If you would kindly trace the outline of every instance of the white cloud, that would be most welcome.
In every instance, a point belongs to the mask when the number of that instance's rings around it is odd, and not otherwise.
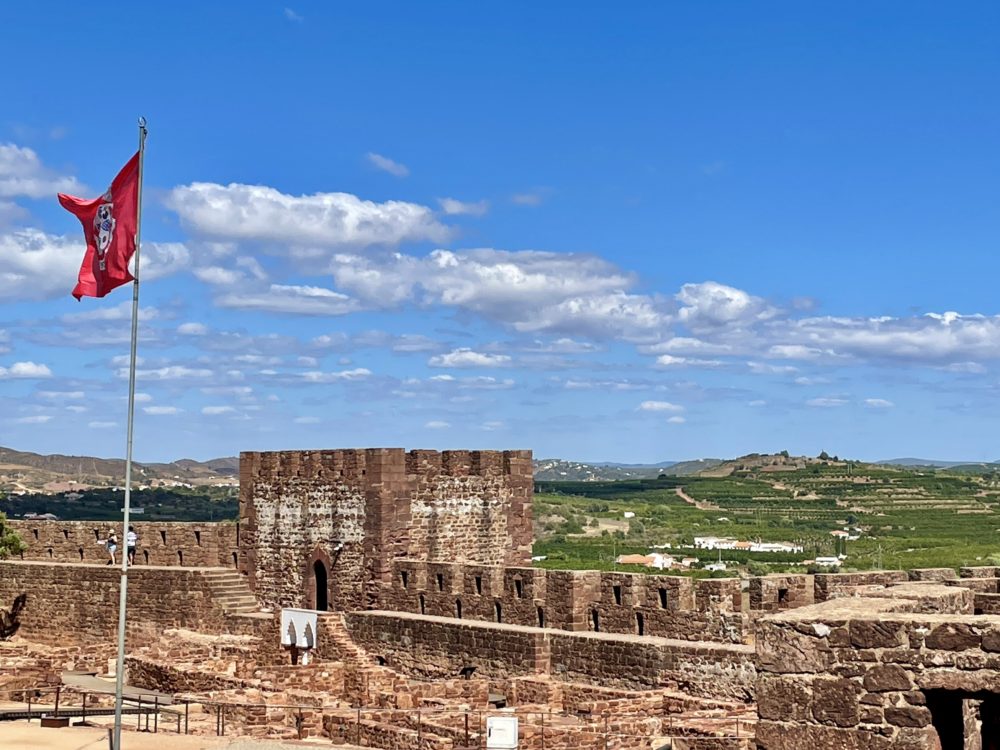
[[[505,428],[505,423],[501,421],[488,421],[480,425],[480,429],[487,431],[494,431]]]
[[[822,349],[800,345],[773,345],[767,351],[768,356],[781,359],[808,360],[814,360],[826,354]]]
[[[450,423],[443,421],[437,420],[428,421],[424,426],[427,429],[445,429],[451,427]]]
[[[23,219],[28,216],[28,211],[19,205],[13,202],[4,200],[0,200],[0,227],[6,226]]]
[[[970,361],[964,362],[957,362],[944,366],[943,369],[949,372],[972,374],[984,374],[988,371],[986,367],[979,363]]]
[[[393,175],[397,177],[405,177],[409,175],[409,169],[403,164],[382,155],[372,152],[368,152],[365,157],[375,168]]]
[[[893,402],[885,399],[877,398],[869,398],[864,401],[865,405],[870,408],[881,409],[891,408],[895,406]]]
[[[212,416],[230,414],[237,412],[235,408],[231,406],[204,406],[201,411],[202,414]]]
[[[748,406],[756,408],[758,407],[762,407],[767,405],[767,401],[760,399],[756,399],[748,402]]]
[[[512,203],[523,206],[538,206],[543,202],[544,198],[542,194],[537,192],[527,192],[523,193],[518,193],[511,196]]]
[[[463,202],[456,199],[447,198],[439,198],[438,202],[443,212],[447,215],[464,215],[481,216],[486,214],[489,208],[489,204],[487,200],[482,200],[475,202]]]
[[[143,241],[141,246],[140,277],[143,282],[155,280],[183,270],[189,270],[191,263],[191,257],[189,249],[181,243],[171,243]],[[134,255],[129,266],[134,275]]]
[[[47,365],[35,363],[30,361],[17,362],[8,367],[4,367],[0,366],[0,379],[35,379],[51,377],[53,373]]]
[[[43,165],[36,152],[29,148],[21,147],[11,143],[0,144],[0,198],[24,197],[33,198],[53,198],[60,192],[80,195],[88,190],[73,177],[60,175]]]
[[[135,371],[138,380],[155,380],[162,381],[207,378],[214,374],[212,370],[203,368],[194,368],[176,365]],[[117,371],[117,376],[121,378],[128,378],[130,372],[126,367]]]
[[[37,229],[24,229],[0,235],[0,258],[4,259],[0,272],[0,294],[7,301],[47,299],[69,295],[76,283],[78,274],[86,249],[82,233],[65,236],[51,235]],[[150,242],[142,244],[142,279],[151,280],[177,271],[187,266],[190,255],[185,247],[177,243],[159,243]]]
[[[85,393],[82,391],[39,391],[37,395],[41,398],[53,400],[76,400],[85,398]]]
[[[331,372],[311,371],[303,373],[301,376],[304,381],[312,383],[329,383],[343,381],[354,381],[364,379],[372,375],[371,371],[365,368],[355,368],[353,369],[336,372]]]
[[[793,374],[799,371],[797,367],[786,365],[773,365],[771,364],[751,361],[746,364],[753,374]]]
[[[511,357],[507,355],[492,354],[476,352],[468,348],[459,348],[448,353],[431,357],[428,361],[428,365],[432,367],[453,367],[457,368],[472,367],[501,367],[509,365],[511,361]]]
[[[526,347],[525,351],[531,352],[565,354],[578,354],[594,352],[600,350],[597,345],[590,343],[577,341],[571,338],[564,337],[552,341],[544,342],[536,339],[530,346]]]
[[[32,416],[23,417],[12,420],[14,423],[23,424],[43,424],[48,422],[54,418],[50,415],[34,415]]]
[[[563,387],[570,390],[597,390],[630,391],[648,390],[651,386],[647,383],[643,383],[626,380],[600,380],[575,378],[573,379],[568,379],[564,382]]]
[[[773,334],[808,346],[818,346],[839,356],[871,361],[890,361],[937,366],[1000,358],[1000,316],[969,315],[947,312],[904,318],[883,317],[877,318],[819,317],[788,321]]]
[[[132,305],[131,301],[124,301],[116,305],[111,306],[105,305],[80,312],[65,314],[59,318],[63,323],[74,323],[94,321],[110,322],[115,321],[131,321]],[[161,315],[156,307],[140,307],[138,317],[141,322],[146,322],[158,319]],[[125,355],[125,365],[129,358]]]
[[[741,326],[772,317],[777,313],[763,299],[752,296],[744,291],[712,281],[684,284],[675,297],[682,305],[678,314],[679,320],[693,331],[707,331],[724,326]]]
[[[115,427],[118,423],[111,421],[92,421],[88,423],[88,427],[94,429],[106,429]]]
[[[848,400],[837,397],[820,397],[818,398],[809,399],[806,403],[809,407],[832,408],[843,406],[847,404]]]
[[[715,343],[689,337],[675,337],[666,341],[640,347],[641,352],[649,354],[697,355],[708,356],[726,355],[735,353],[735,347],[729,343]]]
[[[721,367],[724,363],[721,361],[696,358],[679,357],[667,354],[656,357],[656,366],[659,368],[678,368],[689,367],[712,368]]]
[[[685,417],[681,416],[673,416],[667,419],[668,424],[682,424],[686,423]]]
[[[216,266],[206,266],[193,269],[193,273],[198,280],[208,284],[222,286],[231,286],[237,283],[245,280],[245,274],[237,270]]]
[[[679,412],[684,410],[685,407],[665,401],[648,400],[642,402],[638,408],[640,411],[663,412]]]
[[[291,8],[285,7],[283,10],[286,19],[293,22],[297,22],[301,23],[304,19],[301,15]]]
[[[194,232],[215,238],[325,247],[362,247],[374,245],[394,246],[402,242],[423,241],[445,241],[451,234],[450,229],[438,221],[430,207],[401,201],[372,202],[347,193],[320,193],[298,196],[285,194],[271,187],[237,184],[192,183],[174,188],[167,199],[168,206],[178,213],[183,224]]]
[[[467,390],[505,390],[513,387],[516,382],[511,379],[499,379],[489,376],[459,377],[443,374],[430,377],[427,382],[431,384],[440,384]],[[413,379],[404,382],[410,386],[419,385],[420,381]]]
[[[481,249],[456,252],[441,249],[421,258],[399,254],[388,257],[371,258],[352,255],[335,255],[331,269],[338,287],[353,294],[369,306],[388,307],[410,301],[465,309],[524,332],[547,332],[596,337],[644,338],[658,335],[670,320],[659,299],[627,292],[636,279],[601,258],[588,255],[526,251],[515,252]]]
[[[271,284],[268,289],[260,291],[234,292],[220,296],[215,301],[221,308],[257,310],[268,312],[307,315],[341,315],[356,311],[361,308],[356,301],[347,296],[326,288],[311,286]]]
[[[3,261],[0,271],[0,294],[6,301],[47,299],[59,296],[68,296],[76,283],[78,271],[86,250],[82,236],[73,238],[49,235],[37,229],[25,229],[0,236],[0,257]]]
[[[143,412],[149,415],[159,416],[164,415],[175,415],[182,411],[178,408],[173,406],[154,406],[143,407]]]
[[[293,419],[294,424],[317,424],[321,421],[318,417],[312,416],[301,416]]]
[[[150,394],[141,392],[134,393],[134,399],[136,403],[147,403],[153,400],[153,398]],[[127,357],[125,363],[127,365]],[[141,364],[141,361],[138,363]]]
[[[205,336],[208,332],[208,328],[204,324],[197,322],[186,322],[177,327],[177,332],[182,335],[195,336]]]

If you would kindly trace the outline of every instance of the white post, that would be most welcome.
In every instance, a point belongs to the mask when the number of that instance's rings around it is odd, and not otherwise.
[[[145,118],[140,117],[138,122],[139,132],[139,155],[134,270],[128,405],[125,486],[123,517],[123,532],[120,539],[121,569],[115,700],[115,716],[113,738],[113,750],[121,750],[122,706],[123,698],[126,618],[127,584],[128,569],[127,546],[129,523],[133,442],[134,407],[138,326],[138,316],[141,216],[144,154],[147,131]]]

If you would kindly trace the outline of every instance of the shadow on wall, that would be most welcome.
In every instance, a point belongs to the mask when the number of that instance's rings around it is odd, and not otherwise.
[[[24,592],[15,598],[10,610],[0,610],[0,640],[7,640],[15,635],[20,626],[20,615],[26,605],[27,599],[27,595]]]

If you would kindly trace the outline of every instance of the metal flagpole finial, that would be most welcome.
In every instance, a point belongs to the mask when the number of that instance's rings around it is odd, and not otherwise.
[[[145,129],[147,124],[146,118],[143,116],[139,116],[138,121],[138,123],[139,127]]]

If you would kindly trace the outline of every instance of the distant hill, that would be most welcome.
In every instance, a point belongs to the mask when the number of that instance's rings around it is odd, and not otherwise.
[[[610,481],[631,479],[654,478],[662,474],[674,476],[687,476],[712,469],[724,463],[722,459],[707,458],[688,461],[664,461],[651,464],[632,464],[608,462],[583,462],[558,459],[538,459],[534,460],[535,479],[539,481]]]
[[[0,447],[0,490],[15,491],[41,491],[58,492],[78,488],[116,486],[124,482],[125,464],[124,459],[107,459],[88,456],[46,455]],[[195,485],[233,484],[238,473],[238,457],[228,457],[202,462],[184,459],[169,463],[133,463],[134,479],[137,485],[151,485],[168,486],[179,483]]]
[[[537,459],[533,462],[535,479],[541,481],[608,481],[655,477],[668,470],[662,465],[629,465],[606,463],[589,463],[559,459]],[[669,465],[673,462],[663,462]]]
[[[927,466],[938,468],[945,468],[975,466],[985,467],[999,462],[951,461],[944,461],[940,460],[907,457],[877,461],[876,464],[902,466],[906,467]]]

